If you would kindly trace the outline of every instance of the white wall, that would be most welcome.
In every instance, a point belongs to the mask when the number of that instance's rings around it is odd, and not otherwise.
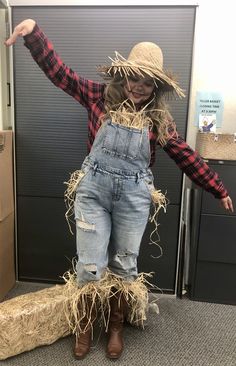
[[[226,0],[222,1],[204,0],[200,0],[197,12],[197,16],[195,36],[192,84],[188,130],[187,140],[194,147],[197,127],[194,127],[194,123],[196,96],[196,91],[219,91],[222,95],[224,103],[223,123],[221,128],[217,129],[218,132],[223,132],[232,133],[236,132],[236,95],[235,91],[236,83],[236,75],[235,64],[236,50],[234,38],[236,33],[236,29],[235,8],[234,1]]]

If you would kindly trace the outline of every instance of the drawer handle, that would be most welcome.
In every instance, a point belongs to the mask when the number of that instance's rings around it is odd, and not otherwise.
[[[8,90],[8,104],[7,105],[8,107],[11,106],[11,86],[9,82],[7,82]]]

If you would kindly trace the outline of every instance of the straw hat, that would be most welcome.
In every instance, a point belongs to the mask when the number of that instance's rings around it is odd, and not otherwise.
[[[127,60],[122,55],[115,51],[115,58],[113,59],[109,57],[112,62],[111,66],[104,65],[98,67],[98,71],[105,77],[114,77],[117,73],[124,77],[135,75],[142,77],[146,77],[148,76],[154,79],[157,85],[165,92],[176,92],[179,97],[184,97],[184,93],[177,83],[173,76],[166,72],[163,68],[163,56],[162,51],[160,47],[154,43],[150,42],[142,42],[135,45],[132,49]]]

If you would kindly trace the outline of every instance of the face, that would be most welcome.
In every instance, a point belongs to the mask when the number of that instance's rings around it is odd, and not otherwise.
[[[127,99],[129,99],[137,106],[141,105],[150,98],[153,92],[155,85],[153,79],[148,77],[144,78],[141,78],[137,76],[129,76],[124,86],[124,92]]]

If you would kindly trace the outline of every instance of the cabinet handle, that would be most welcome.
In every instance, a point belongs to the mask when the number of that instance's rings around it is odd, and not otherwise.
[[[8,81],[7,83],[8,89],[8,104],[7,105],[8,107],[11,106],[11,85]]]

